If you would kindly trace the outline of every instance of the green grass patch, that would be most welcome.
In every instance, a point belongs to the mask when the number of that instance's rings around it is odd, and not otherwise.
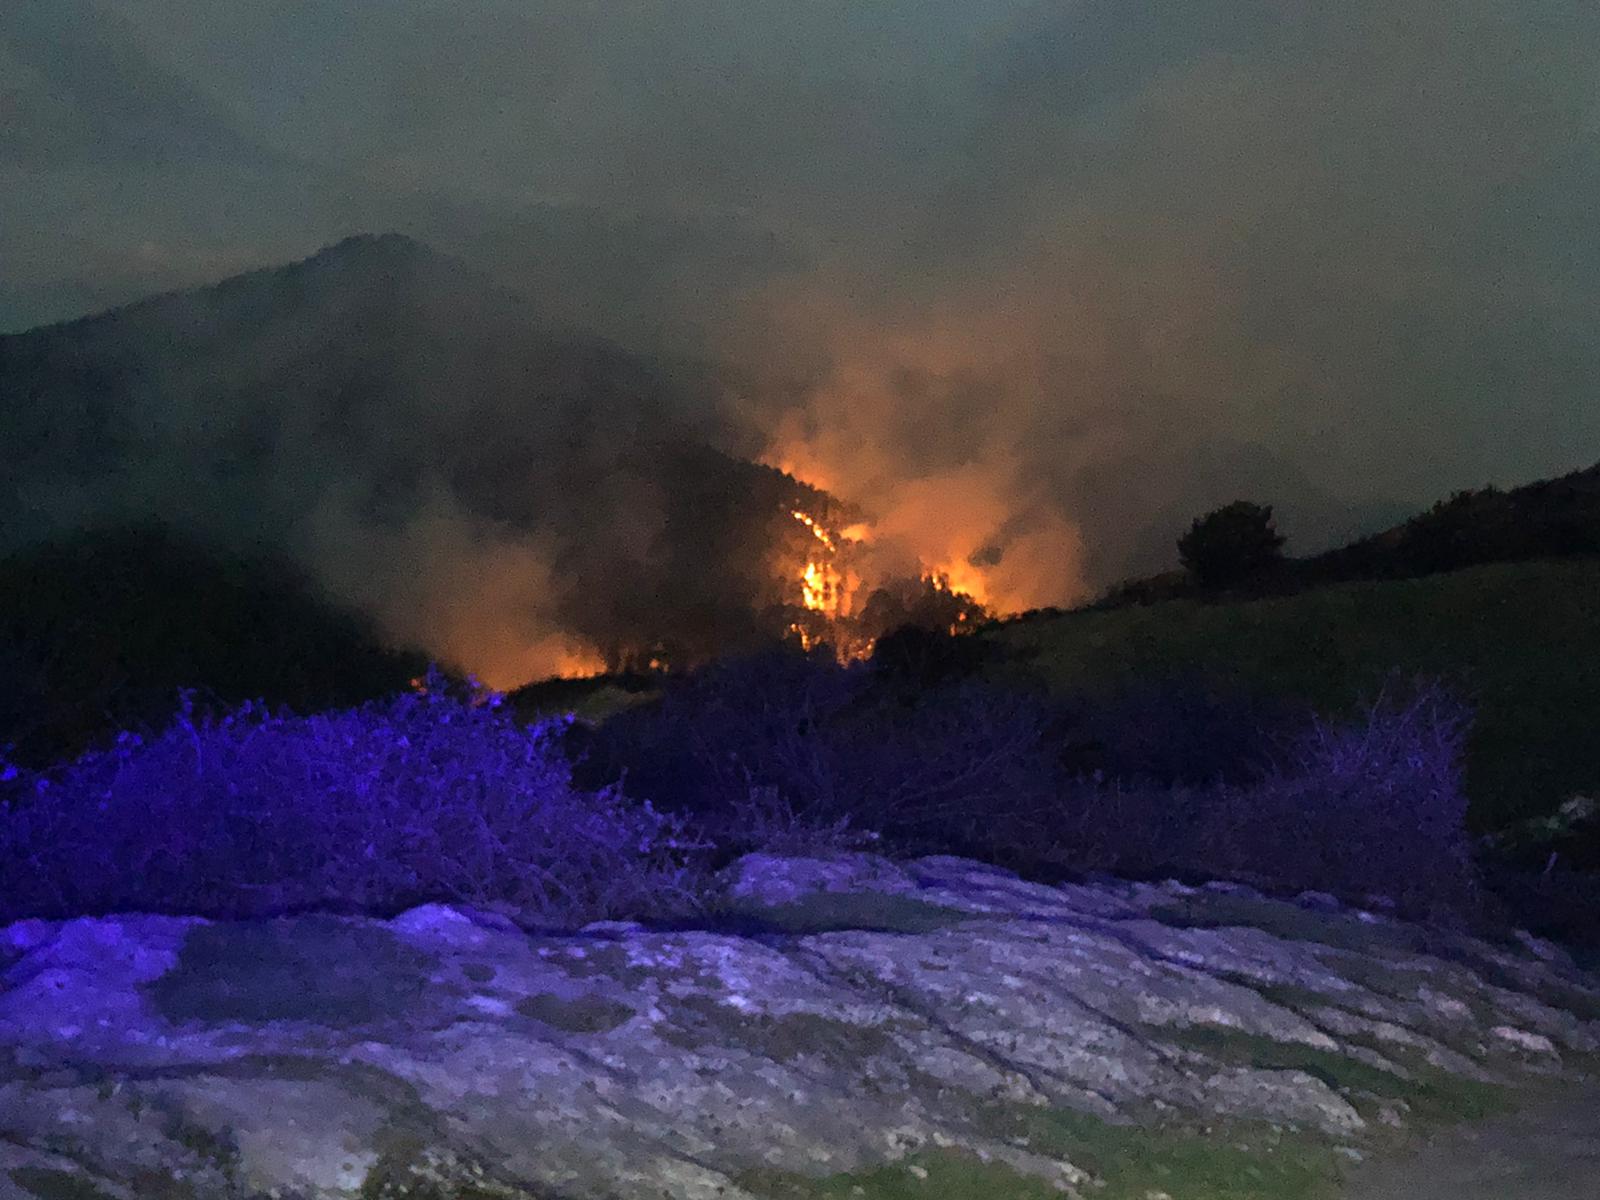
[[[111,1196],[83,1177],[69,1172],[45,1168],[23,1166],[11,1169],[9,1173],[12,1181],[24,1191],[42,1200],[114,1200]]]
[[[1298,1043],[1285,1042],[1230,1027],[1203,1025],[1162,1026],[1153,1030],[1154,1035],[1173,1044],[1203,1054],[1208,1060],[1225,1065],[1267,1070],[1298,1070],[1317,1078],[1338,1092],[1359,1091],[1393,1096],[1407,1083],[1401,1076],[1335,1052]]]
[[[592,994],[570,999],[546,992],[524,998],[514,1006],[519,1014],[565,1032],[591,1034],[607,1032],[620,1026],[635,1015],[635,1010],[628,1005]]]
[[[837,1060],[857,1063],[896,1047],[888,1031],[872,1025],[861,1025],[809,1012],[777,1013],[749,1012],[702,995],[677,999],[672,1006],[673,1022],[658,1024],[656,1032],[665,1042],[695,1051],[709,1046],[740,1047],[775,1061],[789,1062],[807,1053],[825,1054]]]
[[[985,1123],[997,1134],[1039,1153],[1070,1162],[1103,1180],[1103,1186],[1085,1193],[1102,1200],[1144,1200],[1153,1192],[1164,1192],[1181,1200],[1330,1200],[1337,1195],[1338,1163],[1330,1145],[1310,1135],[1291,1135],[1257,1123],[1222,1123],[1202,1128],[1110,1124],[1092,1116],[1064,1109],[1008,1105],[988,1112]]]
[[[1594,699],[1600,685],[1600,560],[1575,559],[1496,564],[1418,579],[1333,585],[1286,597],[1224,603],[1185,600],[1105,611],[1084,611],[1004,626],[990,635],[1057,687],[1092,690],[1196,669],[1269,694],[1307,701],[1329,716],[1347,715],[1394,670],[1443,676],[1463,686],[1478,711],[1467,754],[1467,786],[1476,825],[1486,830],[1553,811],[1570,796],[1600,790],[1600,738],[1595,734]]]
[[[1045,1181],[1022,1175],[1003,1163],[984,1162],[971,1152],[949,1149],[915,1154],[897,1162],[861,1171],[816,1178],[765,1168],[742,1173],[734,1178],[738,1186],[767,1200],[1060,1200],[1062,1193]]]
[[[1224,1065],[1266,1070],[1296,1070],[1314,1076],[1342,1095],[1369,1119],[1383,1099],[1404,1101],[1414,1125],[1436,1127],[1477,1119],[1505,1110],[1511,1103],[1510,1089],[1452,1075],[1428,1064],[1422,1056],[1374,1039],[1361,1039],[1361,1044],[1393,1061],[1409,1078],[1334,1051],[1274,1039],[1241,1030],[1217,1026],[1165,1026],[1152,1031],[1158,1037]]]
[[[1174,927],[1209,929],[1241,926],[1255,928],[1286,940],[1313,942],[1339,949],[1369,953],[1376,948],[1409,953],[1420,953],[1427,943],[1426,935],[1413,926],[1383,922],[1368,923],[1347,915],[1308,910],[1291,903],[1223,893],[1202,893],[1155,905],[1149,910],[1152,917]]]
[[[1325,1007],[1343,1008],[1359,1012],[1351,1006],[1349,997],[1321,992],[1314,989],[1295,984],[1265,983],[1245,975],[1234,973],[1222,973],[1221,977],[1237,985],[1254,991],[1271,1003],[1298,1013]]]
[[[1319,955],[1323,964],[1346,980],[1381,997],[1415,1002],[1421,987],[1439,984],[1438,978],[1423,968],[1385,959],[1355,948],[1351,950],[1337,950]]]

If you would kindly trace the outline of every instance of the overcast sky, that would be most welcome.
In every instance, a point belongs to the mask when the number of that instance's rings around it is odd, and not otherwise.
[[[985,513],[947,552],[1013,542],[1011,591],[1033,600],[1065,598],[1145,552],[1168,555],[1175,516],[1246,492],[1278,504],[1303,544],[1334,536],[1341,521],[1490,481],[1510,484],[1600,461],[1600,221],[1600,5],[1582,0],[563,0],[7,0],[0,8],[0,328],[14,329],[302,255],[355,230],[400,228],[529,285],[555,314],[635,343],[735,358],[755,372],[740,415],[768,434],[768,454],[932,537],[960,511]]]

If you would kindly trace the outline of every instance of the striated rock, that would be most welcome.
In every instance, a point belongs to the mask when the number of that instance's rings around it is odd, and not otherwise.
[[[1600,1044],[1600,989],[1567,960],[1535,944],[1494,945],[1357,911],[1276,902],[1244,890],[1104,883],[1048,887],[977,862],[940,856],[902,863],[858,853],[817,860],[748,855],[727,870],[724,903],[697,929],[605,922],[566,935],[530,934],[499,913],[432,903],[387,920],[312,915],[242,923],[141,915],[19,924],[0,932],[0,1197],[369,1200],[378,1197],[656,1197],[731,1200],[796,1194],[797,1181],[870,1172],[890,1162],[939,1184],[938,1171],[982,1172],[1057,1194],[1092,1196],[1097,1178],[1158,1153],[1168,1132],[1219,1152],[1271,1157],[1325,1150],[1328,1164],[1361,1156],[1392,1127],[1464,1114],[1489,1093],[1513,1096],[1583,1074]],[[1107,1150],[1149,1136],[1140,1158]]]

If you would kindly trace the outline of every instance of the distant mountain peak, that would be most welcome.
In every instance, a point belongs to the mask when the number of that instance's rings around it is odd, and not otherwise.
[[[426,244],[401,233],[390,231],[379,233],[357,233],[325,246],[305,261],[307,264],[334,263],[343,261],[384,259],[398,261],[451,261],[445,256]]]
[[[307,258],[278,269],[322,275],[434,277],[455,277],[470,279],[488,288],[493,286],[490,281],[458,260],[406,235],[396,232],[354,234],[325,246]]]

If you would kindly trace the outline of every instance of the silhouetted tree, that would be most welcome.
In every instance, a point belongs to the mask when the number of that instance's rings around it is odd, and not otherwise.
[[[1178,540],[1180,561],[1201,586],[1210,589],[1225,588],[1243,582],[1282,562],[1284,538],[1274,528],[1271,507],[1238,500],[1194,520],[1189,531]]]

